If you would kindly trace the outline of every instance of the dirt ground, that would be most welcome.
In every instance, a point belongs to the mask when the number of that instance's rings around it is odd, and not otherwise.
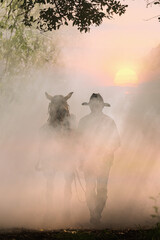
[[[47,231],[42,229],[40,230],[15,229],[5,230],[0,230],[0,240],[24,240],[22,239],[29,240],[41,240],[39,239],[46,240],[50,239],[59,240],[127,240],[160,240],[160,228],[155,228],[153,229],[149,229],[145,230],[141,229],[137,230],[107,230],[109,229],[103,230],[78,230],[74,229],[62,230]]]

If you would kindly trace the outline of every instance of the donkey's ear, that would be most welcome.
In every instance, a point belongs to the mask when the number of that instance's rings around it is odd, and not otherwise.
[[[71,92],[66,96],[64,97],[66,101],[72,96],[73,92]]]
[[[90,104],[86,102],[83,102],[82,105],[84,106],[88,106]]]
[[[46,92],[45,93],[46,98],[50,100],[51,102],[53,97]]]

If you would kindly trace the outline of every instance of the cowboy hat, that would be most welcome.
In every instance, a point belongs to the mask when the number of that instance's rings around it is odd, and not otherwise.
[[[83,106],[87,105],[91,105],[89,104],[93,101],[92,100],[100,101],[99,102],[103,103],[104,106],[108,107],[112,106],[108,103],[104,103],[104,101],[102,97],[99,93],[93,93],[90,98],[89,102],[88,103],[86,102],[82,103]]]

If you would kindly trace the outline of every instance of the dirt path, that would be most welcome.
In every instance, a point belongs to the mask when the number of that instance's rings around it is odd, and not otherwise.
[[[46,231],[42,229],[38,231],[36,230],[17,229],[5,230],[0,230],[0,240],[21,240],[25,239],[30,240],[46,240],[50,239],[59,240],[160,240],[160,228],[155,228],[157,229],[141,230],[126,230],[122,231],[118,230],[62,230]]]

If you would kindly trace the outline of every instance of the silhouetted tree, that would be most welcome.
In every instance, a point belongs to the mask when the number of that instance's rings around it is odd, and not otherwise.
[[[156,4],[154,5],[160,4],[160,0],[152,0],[154,1],[147,0],[147,6],[154,4]]]
[[[112,18],[114,14],[121,15],[125,13],[127,5],[122,4],[120,1],[112,0],[24,0],[20,2],[20,8],[24,11],[21,13],[23,16],[23,21],[26,26],[31,26],[34,24],[39,29],[45,31],[50,31],[59,29],[63,25],[68,25],[71,21],[73,26],[77,26],[78,30],[86,32],[90,30],[90,26],[94,25],[95,26],[99,26],[102,22],[104,18],[108,18],[108,19]],[[10,5],[15,1],[11,0]],[[0,0],[1,2],[5,2],[5,0]]]
[[[147,7],[153,5],[154,4],[155,5],[159,5],[160,4],[160,0],[156,0],[150,1],[152,0],[146,0],[147,2]],[[159,22],[160,20],[160,15],[156,16],[155,16],[150,19],[158,17]]]

